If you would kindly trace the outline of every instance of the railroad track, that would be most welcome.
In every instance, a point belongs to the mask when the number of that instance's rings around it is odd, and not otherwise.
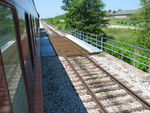
[[[74,72],[86,90],[93,100],[90,101],[95,102],[96,106],[97,109],[102,113],[108,113],[110,112],[117,113],[123,112],[121,113],[138,112],[150,113],[150,105],[144,99],[140,97],[136,94],[138,92],[134,92],[119,81],[109,73],[105,70],[102,68],[86,54],[74,45],[74,44],[64,37],[59,36],[57,33],[54,33],[58,35],[54,38],[55,37],[51,37],[50,40],[57,46],[59,51],[62,55],[65,58],[63,59],[67,68],[68,64],[70,68],[73,72]],[[81,54],[81,56],[72,57],[68,57],[65,53],[63,49],[61,48],[60,43],[65,40],[67,44],[68,43],[71,43],[72,47],[78,51],[75,51]],[[53,31],[45,24],[43,25],[49,34],[49,30]],[[59,42],[56,38],[57,38],[60,37],[62,38],[59,38]]]

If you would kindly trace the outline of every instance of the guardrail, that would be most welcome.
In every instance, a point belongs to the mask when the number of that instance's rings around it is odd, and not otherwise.
[[[122,42],[108,38],[104,37],[102,37],[89,33],[73,29],[71,29],[67,30],[69,34],[70,34],[90,44],[91,44],[96,47],[99,48],[104,51],[109,53],[116,57],[120,58],[122,60],[126,61],[127,63],[131,64],[136,67],[140,69],[150,73],[150,51],[149,49],[145,49],[134,45]]]

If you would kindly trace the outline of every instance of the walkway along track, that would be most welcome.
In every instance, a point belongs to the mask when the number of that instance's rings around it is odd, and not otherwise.
[[[131,96],[142,104],[142,105],[143,106],[134,108],[127,110],[130,111],[139,110],[143,110],[147,109],[150,110],[150,105],[135,93],[128,88],[122,83],[119,81],[109,73],[98,65],[93,60],[87,56],[87,53],[85,53],[75,46],[74,45],[72,42],[68,41],[69,40],[63,37],[60,38],[66,41],[72,45],[72,47],[74,47],[78,52],[79,53],[81,54],[85,61],[85,57],[88,63],[89,62],[91,63],[96,67],[102,72],[103,75],[104,73],[104,77],[109,76],[111,80],[112,82],[113,80],[113,83],[117,84],[120,88],[125,90],[127,93],[127,94]],[[51,39],[56,46],[57,46],[59,51],[60,51],[62,55],[66,60],[68,62],[70,66],[73,70],[78,76],[82,82],[82,83],[84,86],[88,91],[91,95],[92,97],[100,108],[102,113],[108,113],[108,111],[105,106],[106,105],[104,105],[99,101],[103,98],[99,98],[97,97],[95,92],[91,90],[91,86],[87,83],[85,81],[84,77],[82,77],[75,67],[69,59],[67,55],[65,54],[63,49],[62,49],[57,41],[52,37],[51,38]],[[52,31],[48,26],[44,24],[44,26],[48,33],[50,33],[47,31],[51,30]],[[125,94],[123,93],[122,95],[126,95],[126,92]],[[115,89],[116,91],[115,87],[113,90]],[[56,36],[59,37],[61,36]]]

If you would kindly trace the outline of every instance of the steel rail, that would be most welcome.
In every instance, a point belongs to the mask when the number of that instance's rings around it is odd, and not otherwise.
[[[127,91],[127,93],[134,97],[134,98],[140,102],[143,106],[144,107],[146,108],[144,109],[149,109],[150,111],[150,104],[143,99],[143,98],[139,96],[133,91],[124,84],[117,79],[103,68],[96,63],[95,61],[90,58],[84,53],[72,44],[71,45],[75,48],[81,53],[83,54],[81,55],[85,57],[97,67],[103,71],[105,73],[116,83],[125,90]],[[64,37],[65,39],[66,40],[70,40],[68,39]],[[70,43],[70,41],[67,42]]]
[[[100,66],[93,60],[87,56],[88,55],[84,53],[76,47],[71,43],[72,46],[78,50],[81,54],[81,55],[85,57],[92,63],[97,67],[103,71],[105,73],[116,83],[122,88],[130,95],[133,97],[143,105],[143,108],[150,110],[150,104],[143,99],[143,98],[138,95],[124,84],[117,79],[112,75]],[[54,32],[58,35],[60,35],[55,32],[55,31],[51,30]],[[68,39],[67,39],[64,37],[65,40],[70,40]],[[70,41],[67,42],[70,43]],[[50,29],[49,26],[48,28]]]
[[[64,52],[59,46],[56,41],[52,38],[51,38],[57,46],[59,50],[62,54],[63,56],[69,64],[73,70],[79,78],[83,85],[88,91],[94,100],[97,104],[101,110],[102,113],[109,113],[103,105],[97,98],[96,96],[85,82],[82,78],[78,72],[68,59],[68,58],[65,54]],[[48,34],[50,35],[48,31],[47,29]],[[43,26],[48,27],[46,25]],[[49,27],[48,28],[51,30]],[[55,33],[58,35],[56,32]]]
[[[150,111],[150,104],[143,99],[143,98],[138,95],[124,84],[117,79],[103,68],[96,63],[95,61],[90,58],[84,53],[76,47],[71,43],[70,42],[70,41],[67,42],[69,43],[81,53],[81,55],[85,57],[92,63],[97,67],[103,71],[105,73],[116,83],[122,88],[126,91],[127,91],[128,94],[132,96],[138,101],[142,104],[145,109],[149,109]],[[65,41],[66,40],[70,40],[68,39],[64,37]],[[51,30],[54,32],[58,35],[60,35],[55,32],[55,31]],[[49,26],[48,28],[50,29]]]

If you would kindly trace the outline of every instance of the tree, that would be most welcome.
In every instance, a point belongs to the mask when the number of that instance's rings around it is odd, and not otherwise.
[[[12,19],[11,10],[10,9],[6,7],[1,5],[0,8],[0,27],[1,25],[0,30],[0,35],[4,35],[8,32],[12,32],[13,31],[12,28],[12,23],[13,25],[12,21],[13,23]]]
[[[113,11],[110,9],[107,11],[110,13]]]
[[[66,5],[62,6],[62,8],[63,10],[68,11],[70,6],[71,6],[73,0],[63,0],[63,3]]]
[[[139,11],[134,17],[138,22],[140,29],[141,30],[138,30],[139,35],[140,37],[137,42],[139,43],[137,44],[145,48],[150,49],[150,0],[141,0],[141,5],[142,7]]]
[[[114,14],[117,12],[114,10],[111,12]]]
[[[76,29],[86,31],[91,33],[104,35],[104,33],[101,29],[101,27],[106,26],[107,21],[103,18],[106,16],[106,12],[103,10],[104,6],[104,5],[101,0],[63,0],[64,6],[62,8],[66,11],[67,11],[65,20],[67,24],[67,27],[75,28]]]

